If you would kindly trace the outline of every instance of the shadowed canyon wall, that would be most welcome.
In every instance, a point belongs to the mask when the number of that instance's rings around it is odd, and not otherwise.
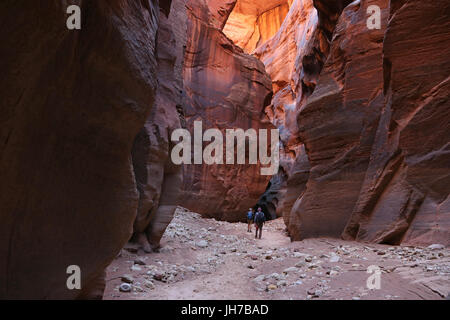
[[[183,90],[182,67],[184,59],[183,43],[175,40],[175,35],[172,29],[172,25],[176,25],[177,16],[175,12],[168,19],[164,13],[159,14],[159,26],[157,37],[156,51],[158,84],[154,106],[144,126],[135,139],[132,151],[133,165],[139,196],[137,215],[134,225],[134,239],[146,253],[159,248],[159,242],[166,228],[171,221],[179,200],[182,180],[182,168],[171,161],[170,154],[173,145],[171,138],[173,131],[181,127],[179,110],[182,109],[182,94]]]
[[[0,151],[0,213],[2,222],[0,228],[0,298],[101,298],[104,284],[103,271],[129,239],[133,230],[133,222],[140,204],[131,154],[134,141],[151,113],[155,120],[163,108],[165,93],[158,93],[158,77],[165,63],[164,49],[158,45],[160,55],[156,56],[155,52],[159,21],[159,7],[151,1],[119,0],[111,1],[74,1],[82,10],[82,28],[78,32],[66,29],[66,1],[6,1],[0,2],[0,12],[3,30],[1,37],[0,64],[3,73],[0,89],[1,102]],[[82,290],[67,290],[67,270],[70,265],[80,266]],[[177,126],[176,117],[171,115],[172,122],[161,124],[163,130]],[[160,206],[172,201],[162,196]],[[160,1],[163,8],[169,8],[170,2]],[[158,33],[164,38],[165,29]],[[167,148],[161,145],[160,151]]]

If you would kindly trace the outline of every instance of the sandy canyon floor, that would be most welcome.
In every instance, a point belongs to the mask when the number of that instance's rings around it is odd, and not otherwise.
[[[242,299],[255,300],[278,299],[385,299],[447,299],[450,289],[450,250],[436,246],[432,248],[396,246],[367,244],[333,239],[310,239],[292,243],[285,232],[285,226],[282,219],[267,222],[261,240],[254,239],[254,233],[248,233],[246,223],[231,223],[202,218],[197,214],[179,207],[173,220],[163,236],[161,252],[148,254],[129,243],[107,270],[107,283],[104,299],[122,300],[127,299]],[[367,273],[367,268],[373,264],[381,268],[380,289],[368,289],[367,280],[372,274]]]

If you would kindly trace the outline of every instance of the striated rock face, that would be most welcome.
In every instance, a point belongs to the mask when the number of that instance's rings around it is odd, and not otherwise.
[[[320,46],[320,30],[317,25],[318,21],[317,12],[314,7],[312,0],[294,0],[289,12],[277,33],[269,40],[257,48],[254,54],[265,64],[267,72],[271,75],[274,94],[271,105],[265,110],[271,121],[279,130],[282,144],[280,165],[281,169],[278,175],[273,178],[268,189],[259,201],[259,205],[266,207],[273,217],[280,216],[288,217],[295,201],[305,188],[308,175],[309,165],[303,145],[299,139],[297,121],[298,109],[296,105],[297,100],[305,99],[310,93],[305,84],[311,85],[320,71],[318,66],[310,66],[314,60],[324,59],[320,53],[324,46]]]
[[[154,106],[144,126],[135,139],[132,152],[133,166],[139,193],[139,200],[137,216],[134,225],[134,238],[147,253],[159,248],[159,242],[167,226],[171,221],[179,200],[182,180],[182,172],[181,167],[174,164],[170,158],[170,152],[173,146],[171,135],[174,130],[181,127],[179,114],[177,110],[182,109],[182,72],[180,67],[183,63],[184,56],[183,43],[177,43],[171,28],[174,23],[176,13],[172,14],[169,20],[162,11],[159,16],[159,27],[157,35],[157,45],[156,49],[158,84]]]
[[[340,13],[349,1],[315,3],[311,0],[296,0],[291,3],[290,10],[279,30],[273,37],[255,50],[255,54],[263,61],[269,74],[271,75],[274,93],[271,106],[265,110],[271,121],[280,131],[282,143],[281,156],[281,172],[273,178],[268,189],[259,201],[260,205],[267,207],[273,216],[283,216],[287,222],[291,213],[291,209],[296,201],[305,191],[310,167],[303,143],[299,137],[297,118],[300,110],[314,90],[321,71],[329,52],[329,45],[334,28]]]
[[[132,162],[131,152],[135,138],[141,130],[154,104],[157,81],[158,63],[166,63],[163,55],[155,56],[156,36],[158,29],[158,6],[151,1],[124,0],[79,2],[82,10],[82,30],[70,31],[65,27],[67,18],[65,1],[25,2],[4,0],[0,5],[0,18],[2,25],[0,64],[3,75],[0,81],[1,110],[0,121],[0,264],[0,298],[85,298],[100,297],[102,293],[103,271],[131,236],[139,202]],[[80,266],[82,290],[67,290],[67,270],[70,265]],[[163,103],[168,94],[158,93],[157,103]],[[153,108],[152,117],[157,120],[160,110]],[[161,197],[158,202],[160,208],[169,201]],[[160,130],[170,128],[177,123],[167,123]],[[170,2],[160,1],[163,8],[167,8]]]
[[[412,244],[449,243],[449,210],[448,165],[450,158],[448,151],[449,124],[448,119],[449,92],[448,87],[448,47],[443,44],[449,40],[449,5],[441,3],[440,11],[433,5],[411,0],[389,7],[388,1],[364,1],[352,3],[342,12],[333,35],[329,55],[313,93],[304,103],[297,102],[299,135],[306,148],[311,168],[305,193],[299,196],[287,220],[289,231],[293,239],[322,236],[341,237],[365,241],[396,244],[403,243]],[[371,3],[382,7],[382,30],[368,30],[366,9]],[[322,7],[315,2],[317,9]]]
[[[449,174],[450,154],[449,144],[450,132],[450,84],[449,80],[450,70],[449,60],[450,52],[450,5],[447,0],[428,3],[421,1],[409,0],[391,7],[389,24],[385,36],[383,46],[383,60],[385,104],[381,114],[369,165],[358,200],[344,234],[345,238],[384,243],[426,244],[435,243],[450,244],[450,178]]]
[[[271,122],[280,130],[282,146],[281,153],[281,170],[271,181],[258,203],[274,217],[283,216],[293,240],[311,237],[328,236],[372,242],[426,244],[437,242],[448,243],[449,236],[448,143],[449,138],[448,107],[448,49],[445,45],[449,36],[449,13],[447,4],[441,6],[442,10],[413,0],[400,2],[376,1],[346,1],[296,0],[288,4],[290,9],[279,28],[269,40],[251,42],[244,29],[253,29],[252,24],[246,20],[258,10],[238,6],[238,2],[224,30],[236,43],[253,52],[264,64],[272,79],[274,96],[266,112]],[[367,26],[369,5],[381,6],[381,30],[370,30]],[[245,15],[239,23],[231,19],[234,14]],[[414,37],[415,25],[422,36]]]
[[[209,19],[209,23],[216,28],[222,30],[225,26],[230,14],[233,10],[238,0],[205,0],[208,7],[210,16]]]
[[[244,130],[251,128],[256,130],[273,128],[264,114],[264,109],[270,102],[272,92],[269,78],[264,69],[264,65],[257,59],[246,54],[222,33],[209,19],[212,15],[204,1],[187,1],[188,35],[184,69],[184,84],[186,93],[185,106],[185,117],[186,127],[193,133],[194,121],[202,121],[202,129],[218,128],[225,135],[225,129],[240,128]],[[183,206],[207,216],[233,221],[245,219],[245,213],[249,206],[254,205],[267,186],[270,176],[260,175],[261,166],[246,164],[240,165],[218,164],[210,165],[193,164],[184,166],[183,196],[182,200]]]
[[[339,237],[349,219],[358,196],[369,160],[379,114],[383,104],[382,85],[383,80],[382,61],[382,42],[388,14],[387,1],[376,3],[382,7],[382,30],[369,30],[366,25],[367,18],[366,7],[375,1],[359,2],[355,2],[345,8],[340,17],[334,32],[329,54],[313,93],[308,99],[305,105],[301,106],[298,121],[300,137],[306,148],[311,167],[306,191],[293,208],[288,227],[289,232],[294,239],[323,236]]]

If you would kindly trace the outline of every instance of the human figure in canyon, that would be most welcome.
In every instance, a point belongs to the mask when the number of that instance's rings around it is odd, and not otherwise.
[[[249,208],[249,211],[247,213],[247,217],[248,231],[246,232],[252,232],[251,228],[252,222],[253,224],[254,216],[253,209],[251,208]]]
[[[255,239],[258,238],[258,230],[259,232],[259,239],[261,239],[262,233],[262,229],[266,219],[265,220],[265,215],[261,208],[262,207],[259,207],[254,217],[255,229],[256,227]]]

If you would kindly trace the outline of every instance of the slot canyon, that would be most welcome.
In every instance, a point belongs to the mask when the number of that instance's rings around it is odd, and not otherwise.
[[[116,0],[104,1],[66,0],[0,1],[1,36],[0,58],[0,147],[0,299],[246,299],[249,295],[256,299],[449,299],[450,283],[450,2],[445,0]],[[279,171],[273,176],[261,175],[262,164],[174,164],[171,159],[173,131],[184,128],[193,134],[195,121],[201,121],[205,129],[230,129],[279,130]],[[248,209],[262,207],[267,221],[260,241],[247,232],[246,215]],[[365,290],[368,265],[380,265],[384,281],[383,290]],[[66,29],[67,7],[71,3],[81,8],[81,30]],[[67,289],[67,266],[78,265],[81,271],[81,290]],[[380,28],[368,28],[369,6],[380,7]]]

